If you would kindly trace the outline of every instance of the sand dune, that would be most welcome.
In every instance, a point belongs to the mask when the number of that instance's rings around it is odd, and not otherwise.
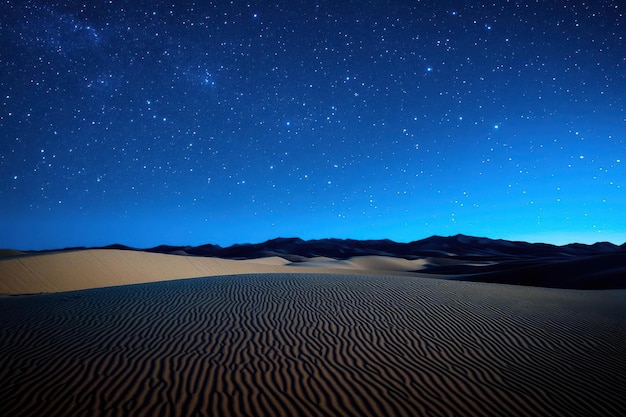
[[[397,271],[416,271],[424,269],[424,266],[428,264],[428,260],[424,259],[409,260],[401,258],[382,256],[361,256],[357,257],[354,257],[350,259],[352,263],[362,269],[366,270],[370,269],[374,270]]]
[[[53,294],[0,298],[0,416],[449,416],[621,416],[626,408],[626,338],[626,291],[571,291],[390,276],[268,274],[199,278]]]
[[[555,247],[458,237],[434,238],[403,246],[390,241],[367,242],[330,240],[310,243],[295,239],[280,239],[257,245],[184,247],[158,247],[151,253],[122,248],[65,251],[43,254],[0,251],[0,294],[37,294],[0,297],[0,416],[525,416],[622,416],[626,406],[626,289],[587,291],[513,286],[500,283],[577,288],[626,288],[624,252],[613,245]],[[196,256],[216,252],[239,260]],[[462,281],[490,281],[494,284]]]
[[[22,256],[22,255],[26,255],[26,253],[22,251],[10,249],[0,249],[0,259],[4,258]]]
[[[400,274],[420,265],[420,261],[408,261],[384,257],[367,257],[345,261],[313,259],[307,262],[291,263],[283,258],[275,257],[241,260],[236,260],[172,255],[113,249],[90,249],[29,256],[0,260],[0,294],[32,294],[46,292],[58,292],[169,280],[174,279],[234,274],[261,273],[317,272],[321,273]]]
[[[395,271],[407,272],[421,270],[427,262],[425,259],[410,260],[385,256],[358,256],[345,259],[337,259],[325,257],[317,257],[294,263],[287,264],[290,266],[305,267],[319,267],[343,269],[354,270],[363,270],[386,271],[390,272]]]
[[[74,290],[185,278],[236,273],[271,272],[279,272],[273,265],[243,263],[222,259],[167,255],[117,250],[101,250],[93,249],[22,257],[0,261],[0,293],[11,294],[70,291]]]
[[[358,240],[326,239],[305,241],[297,238],[279,238],[256,244],[239,244],[224,248],[216,245],[186,246],[161,245],[150,249],[140,250],[118,245],[92,250],[78,249],[43,253],[0,250],[0,293],[13,294],[63,291],[192,277],[247,273],[310,272],[362,274],[407,275],[458,280],[570,289],[626,289],[626,244],[619,246],[604,242],[591,245],[574,244],[562,246],[508,241],[458,235],[446,237],[436,236],[408,243],[399,243],[388,240]]]

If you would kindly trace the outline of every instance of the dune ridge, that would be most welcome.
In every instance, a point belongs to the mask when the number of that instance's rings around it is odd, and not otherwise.
[[[181,416],[357,416],[380,415],[407,416],[512,416],[618,416],[626,407],[626,356],[626,318],[626,291],[620,290],[590,292],[496,285],[391,276],[264,274],[211,277],[22,297],[4,297],[0,303],[0,414],[9,416]]]
[[[354,262],[329,259],[325,262],[314,259],[299,263],[292,263],[283,258],[277,257],[237,260],[153,253],[112,249],[90,249],[29,256],[0,260],[0,294],[32,294],[46,292],[59,292],[187,278],[235,274],[307,272],[328,273],[385,274],[409,274],[412,267],[419,267],[421,261],[410,261],[386,257],[371,257],[355,258]]]

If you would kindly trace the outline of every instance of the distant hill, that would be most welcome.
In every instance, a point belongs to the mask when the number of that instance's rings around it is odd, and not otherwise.
[[[346,259],[354,256],[375,255],[392,256],[413,259],[429,256],[453,256],[458,258],[491,257],[503,257],[508,258],[512,256],[531,259],[538,256],[569,257],[626,252],[626,245],[618,246],[607,242],[597,243],[592,245],[576,244],[561,246],[539,243],[531,243],[459,235],[446,237],[436,236],[408,243],[399,243],[387,239],[379,240],[330,239],[310,240],[303,240],[299,238],[278,238],[255,244],[238,244],[226,247],[211,244],[199,246],[174,246],[162,245],[144,250],[149,252],[164,253],[182,252],[196,256],[208,256],[233,259],[248,259],[279,255],[294,255],[307,258],[321,256],[337,259]]]

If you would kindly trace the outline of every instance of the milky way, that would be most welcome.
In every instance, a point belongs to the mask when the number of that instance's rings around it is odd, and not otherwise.
[[[432,235],[466,234],[557,243],[626,240],[626,10],[619,1],[496,1],[488,3],[457,1],[206,1],[188,2],[140,1],[50,2],[40,1],[3,1],[0,8],[0,246],[27,249],[118,243],[144,247],[161,243],[182,244],[253,242],[278,236],[380,238],[408,241]]]

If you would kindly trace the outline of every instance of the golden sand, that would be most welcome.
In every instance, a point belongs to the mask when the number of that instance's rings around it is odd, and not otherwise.
[[[414,269],[420,269],[423,261],[409,261],[394,258],[369,256],[347,261],[337,261],[326,258],[327,262],[320,262],[318,258],[299,264],[293,264],[279,257],[244,260],[232,260],[213,258],[159,254],[135,251],[108,249],[90,249],[29,256],[24,256],[0,260],[0,294],[32,294],[46,292],[57,292],[161,281],[174,279],[224,275],[255,273],[278,273],[301,272],[376,274],[401,274]]]

